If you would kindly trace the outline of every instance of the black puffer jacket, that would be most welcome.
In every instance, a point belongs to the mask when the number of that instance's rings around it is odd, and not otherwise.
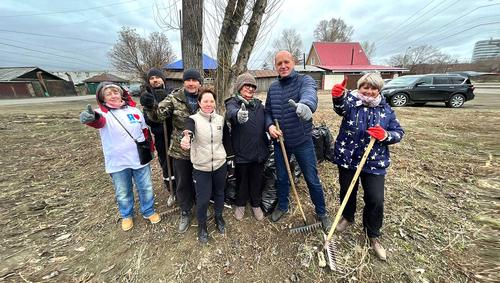
[[[162,136],[163,136],[163,123],[156,122],[149,118],[146,111],[143,111],[146,124],[151,128],[151,130],[155,137]],[[173,89],[171,88],[165,87],[165,91],[161,93],[157,93],[149,86],[146,87],[146,92],[151,93],[155,99],[156,103],[158,103],[162,101],[167,95],[171,93]],[[172,119],[168,118],[170,119],[166,119],[167,125],[167,136],[171,137],[170,136],[172,131]]]
[[[264,107],[259,99],[253,99],[247,106],[249,117],[248,121],[242,124],[239,124],[237,118],[237,113],[240,108],[242,102],[235,97],[231,97],[225,101],[226,111],[226,118],[231,124],[231,136],[232,146],[235,156],[235,162],[239,163],[262,162],[266,160],[268,155],[268,147],[269,141],[266,133],[265,124]]]

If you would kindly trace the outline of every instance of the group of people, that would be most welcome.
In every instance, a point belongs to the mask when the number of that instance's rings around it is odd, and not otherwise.
[[[326,232],[330,230],[332,223],[326,207],[323,188],[319,177],[312,134],[313,126],[312,117],[318,106],[316,83],[310,76],[298,73],[294,70],[295,60],[288,51],[279,51],[275,57],[275,67],[279,77],[269,87],[265,104],[254,96],[258,84],[252,74],[244,73],[237,77],[234,86],[234,95],[225,101],[225,117],[216,112],[217,93],[211,87],[202,87],[203,79],[198,71],[190,69],[183,72],[183,87],[173,91],[167,90],[163,74],[159,69],[153,69],[148,72],[149,87],[140,99],[145,115],[139,111],[126,91],[118,85],[102,82],[96,93],[99,109],[88,108],[79,115],[82,123],[99,129],[104,152],[106,172],[111,175],[124,231],[132,228],[133,204],[132,179],[136,183],[142,216],[152,223],[160,222],[160,215],[154,211],[150,164],[140,164],[134,140],[143,141],[150,137],[148,127],[152,129],[166,188],[171,185],[175,175],[175,188],[170,190],[169,205],[176,201],[181,210],[178,231],[183,234],[190,227],[194,208],[198,224],[198,241],[208,243],[207,212],[210,200],[214,202],[215,222],[218,233],[224,234],[226,224],[223,218],[224,192],[227,172],[226,159],[234,159],[237,188],[234,216],[238,221],[243,219],[249,201],[253,216],[259,221],[265,218],[260,207],[264,165],[269,153],[270,137],[274,146],[277,180],[278,204],[271,216],[272,221],[277,222],[289,211],[289,192],[290,184],[284,156],[277,139],[283,136],[286,155],[294,155],[302,171],[317,218]],[[388,145],[399,142],[404,133],[393,111],[380,93],[384,83],[379,74],[369,73],[360,78],[354,91],[345,91],[347,79],[332,88],[333,110],[343,118],[334,149],[334,162],[338,165],[341,203],[344,198],[366,147],[371,139],[377,140],[360,175],[364,193],[363,225],[375,254],[385,261],[386,253],[380,241],[383,213],[385,173],[390,161]],[[357,182],[335,230],[342,232],[355,222]]]

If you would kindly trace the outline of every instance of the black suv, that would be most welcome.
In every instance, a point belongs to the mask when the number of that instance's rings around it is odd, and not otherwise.
[[[416,105],[423,105],[428,102],[445,102],[446,106],[454,108],[462,107],[465,101],[474,99],[474,87],[468,78],[457,74],[427,74],[425,75],[411,75],[399,77],[392,80],[381,90],[381,94],[385,96],[391,105],[397,107],[412,103]]]

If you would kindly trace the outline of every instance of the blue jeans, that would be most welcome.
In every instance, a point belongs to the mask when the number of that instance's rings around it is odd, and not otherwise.
[[[315,211],[318,216],[322,216],[327,213],[324,198],[323,189],[319,179],[317,168],[317,163],[312,136],[309,140],[299,145],[292,148],[286,148],[289,161],[290,159],[290,155],[294,154],[302,172],[308,188],[311,199],[315,207]],[[288,211],[290,184],[287,169],[286,169],[282,152],[279,144],[276,140],[274,143],[278,193],[278,208],[283,211]]]
[[[146,218],[154,214],[154,199],[151,176],[151,169],[149,164],[139,169],[134,169],[128,168],[121,171],[112,173],[110,174],[115,188],[116,199],[121,217],[126,218],[133,217],[134,211],[134,199],[132,178],[134,179],[139,198],[141,214]]]

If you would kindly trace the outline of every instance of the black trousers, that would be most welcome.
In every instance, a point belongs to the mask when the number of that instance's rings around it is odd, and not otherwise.
[[[214,210],[216,215],[220,215],[223,213],[224,203],[224,193],[227,167],[225,164],[215,171],[207,172],[194,169],[193,172],[193,179],[195,183],[196,197],[196,213],[198,224],[206,223],[207,219],[207,211],[211,197],[213,196],[214,204]]]
[[[194,204],[195,191],[194,187],[193,178],[193,168],[192,164],[190,160],[179,159],[173,158],[174,172],[176,179],[176,192],[177,200],[178,204],[182,211],[191,211]]]
[[[260,207],[261,203],[263,177],[264,163],[251,162],[253,163],[236,163],[235,173],[236,175],[237,189],[237,193],[235,203],[238,206],[245,206],[249,199],[252,207]]]
[[[169,183],[168,179],[169,175],[168,172],[167,161],[164,135],[162,134],[158,134],[154,136],[155,147],[157,152],[159,162],[162,169],[162,174],[165,185],[168,190],[169,187]],[[175,182],[174,180],[172,186],[173,192],[170,192],[175,195],[176,187]],[[170,168],[173,169],[173,162],[172,158],[169,158],[170,162]],[[174,172],[170,172],[173,174],[174,176]]]
[[[383,217],[384,195],[384,188],[385,176],[365,173],[362,172],[354,187],[343,212],[343,217],[353,223],[356,210],[356,198],[360,178],[364,192],[364,197],[363,197],[365,204],[363,211],[363,225],[366,230],[368,237],[375,238],[381,236],[380,229],[382,227]],[[355,173],[355,171],[346,169],[338,166],[339,171],[340,193],[340,202],[342,202],[347,192],[348,188]]]

